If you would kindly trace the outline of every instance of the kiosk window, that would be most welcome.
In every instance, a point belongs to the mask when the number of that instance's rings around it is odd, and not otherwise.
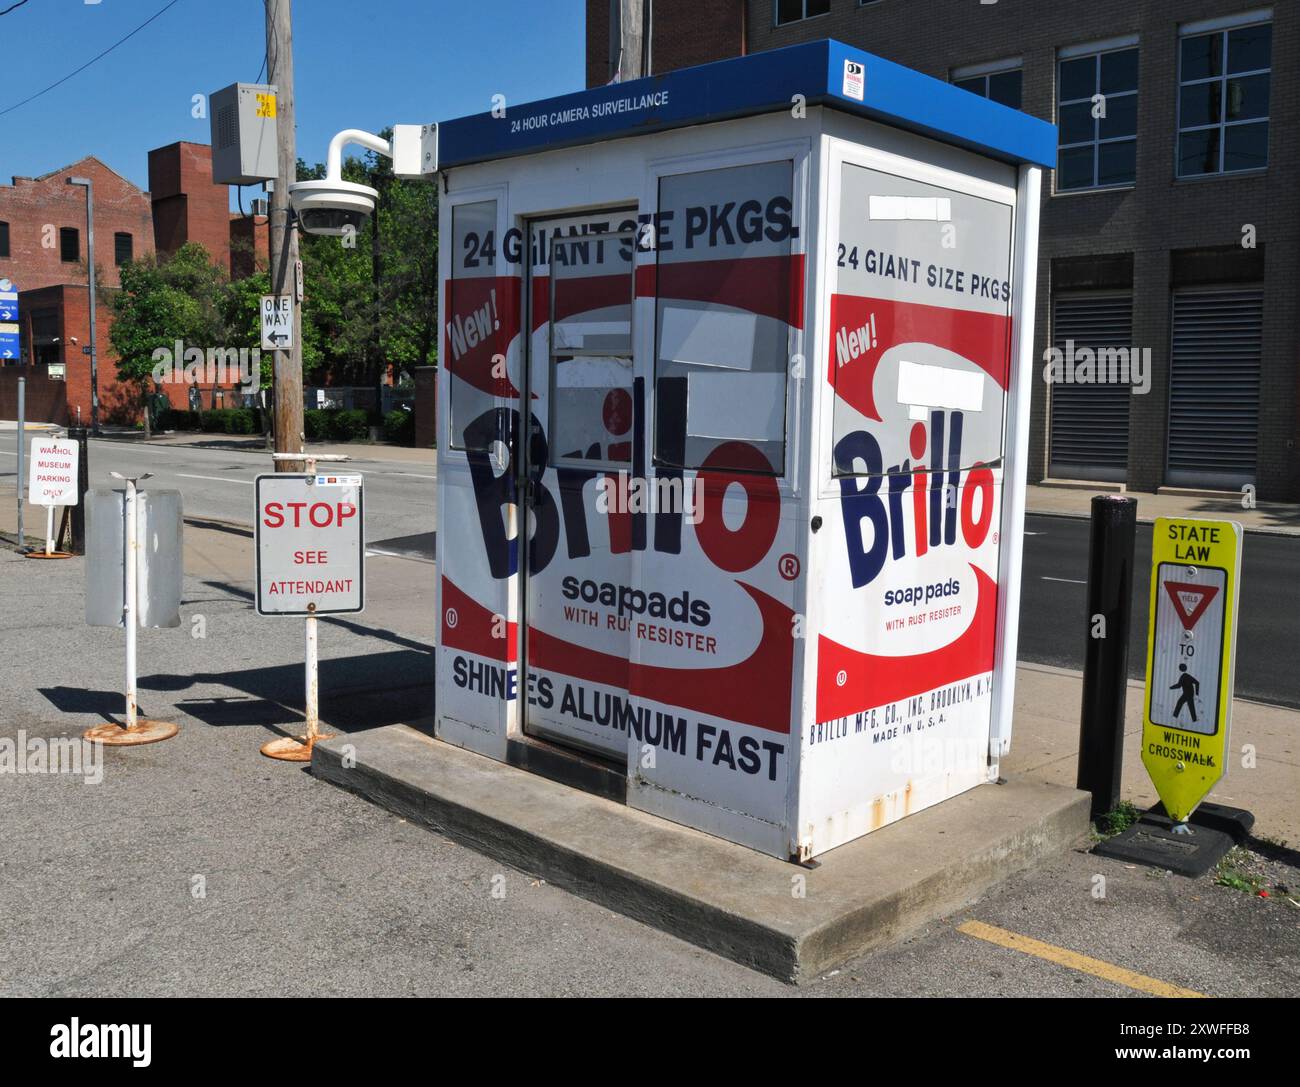
[[[485,453],[505,437],[483,422],[502,399],[512,395],[514,388],[502,362],[514,329],[518,328],[518,299],[503,288],[506,280],[498,278],[497,201],[491,200],[454,206],[452,210],[452,273],[446,292],[444,359],[450,371],[451,447]]]
[[[833,426],[833,476],[897,475],[955,470],[1001,460],[1010,353],[1012,209],[1008,205],[845,162],[842,169],[835,281],[829,330],[835,390]]]
[[[630,464],[632,449],[632,320],[634,230],[620,233],[590,234],[553,240],[550,247],[551,407],[550,443],[554,461],[575,460]]]
[[[801,323],[802,265],[793,244],[799,233],[792,209],[793,166],[789,160],[662,177],[655,242],[657,251],[655,460],[658,465],[691,469],[705,467],[781,475],[785,458],[786,382],[795,328]]]

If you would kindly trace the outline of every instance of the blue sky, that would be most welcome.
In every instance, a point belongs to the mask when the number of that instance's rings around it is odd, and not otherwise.
[[[491,95],[501,92],[514,104],[582,88],[585,2],[577,0],[298,0],[293,4],[298,155],[309,162],[323,161],[330,136],[346,126],[375,131],[390,123],[438,121],[491,109]],[[183,139],[210,143],[209,122],[191,117],[192,99],[237,81],[255,82],[265,51],[263,0],[177,0],[174,6],[118,48],[80,74],[19,109],[0,115],[0,182],[47,173],[91,153],[142,188],[147,188],[147,150]],[[0,110],[4,110],[80,66],[163,8],[167,0],[31,0],[0,19]],[[0,0],[0,11],[15,1]]]

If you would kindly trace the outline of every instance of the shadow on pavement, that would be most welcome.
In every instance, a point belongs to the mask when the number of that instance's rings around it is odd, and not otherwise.
[[[403,649],[388,652],[324,659],[320,662],[320,717],[331,726],[349,731],[402,722],[431,714],[434,706],[434,655],[428,650]],[[299,663],[234,671],[186,674],[156,673],[139,678],[141,690],[176,693],[202,686],[221,686],[246,695],[176,699],[175,708],[209,725],[295,725],[304,718],[304,668]]]
[[[122,691],[100,691],[62,686],[36,689],[61,713],[84,714],[96,714],[108,721],[115,721],[125,712],[124,695]]]

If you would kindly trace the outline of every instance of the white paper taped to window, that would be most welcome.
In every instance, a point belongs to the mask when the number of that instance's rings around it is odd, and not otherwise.
[[[899,362],[897,401],[903,404],[976,412],[981,411],[984,389],[984,375],[978,372],[933,365],[917,364],[903,360]]]
[[[558,352],[566,348],[577,349],[603,348],[612,350],[627,350],[630,345],[630,321],[625,318],[613,321],[599,321],[576,316],[553,324],[553,349]]]
[[[697,372],[688,374],[686,431],[688,436],[761,441],[780,441],[784,432],[784,384],[786,379],[784,373],[748,373],[743,375],[721,372]]]
[[[914,220],[951,222],[951,198],[871,195],[869,199],[869,217],[873,220]]]
[[[751,370],[753,360],[757,321],[753,314],[710,308],[691,308],[666,304],[662,308],[660,335],[660,358],[664,361]]]

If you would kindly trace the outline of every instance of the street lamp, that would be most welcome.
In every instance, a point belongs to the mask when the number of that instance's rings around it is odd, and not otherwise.
[[[91,413],[91,432],[95,437],[100,437],[99,418],[99,404],[97,380],[96,325],[96,280],[94,252],[93,205],[93,179],[78,177],[69,177],[66,184],[84,186],[87,194],[87,232],[88,246],[87,250],[89,295],[89,334]]]

